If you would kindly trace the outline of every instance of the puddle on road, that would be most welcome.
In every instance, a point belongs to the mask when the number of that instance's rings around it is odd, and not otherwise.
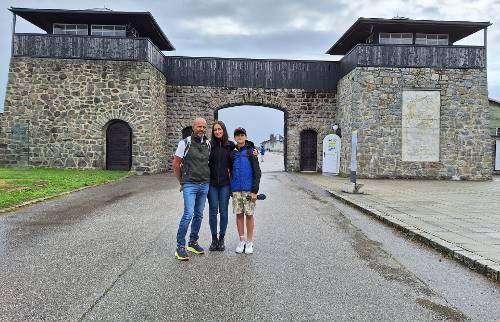
[[[469,321],[470,319],[465,315],[461,312],[453,308],[436,303],[427,299],[419,298],[416,301],[419,305],[433,312],[438,318],[443,320],[458,321]]]

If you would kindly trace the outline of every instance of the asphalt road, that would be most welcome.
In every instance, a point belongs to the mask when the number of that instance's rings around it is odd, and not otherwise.
[[[358,212],[338,203],[320,189],[291,174],[269,171],[263,177],[260,190],[268,195],[268,200],[258,202],[255,217],[255,251],[254,255],[236,254],[237,236],[233,214],[229,222],[226,251],[192,257],[188,263],[174,260],[175,236],[183,202],[173,177],[164,175],[133,177],[108,185],[85,190],[8,214],[0,215],[0,321],[153,321],[201,321],[269,320],[320,321],[500,321],[500,287],[494,283]],[[200,244],[209,247],[208,215],[203,220]]]

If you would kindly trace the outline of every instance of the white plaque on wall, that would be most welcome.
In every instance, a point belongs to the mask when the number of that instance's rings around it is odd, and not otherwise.
[[[425,161],[430,162],[439,160],[440,126],[440,91],[411,90],[404,90],[402,100],[402,161]]]

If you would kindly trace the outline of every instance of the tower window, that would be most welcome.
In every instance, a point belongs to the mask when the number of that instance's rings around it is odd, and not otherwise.
[[[76,35],[88,35],[88,25],[84,24],[68,24],[54,23],[53,26],[53,34],[57,34]]]
[[[91,28],[91,35],[102,36],[114,36],[125,37],[126,35],[126,27],[122,25],[92,25]]]
[[[448,34],[429,34],[417,33],[416,35],[415,44],[432,45],[449,45],[449,38]]]
[[[413,34],[411,33],[380,33],[379,36],[379,43],[382,44],[413,44]]]

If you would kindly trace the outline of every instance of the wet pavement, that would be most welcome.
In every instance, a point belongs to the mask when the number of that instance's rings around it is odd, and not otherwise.
[[[409,180],[374,180],[362,179],[357,182],[365,185],[362,189],[363,194],[348,194],[341,191],[344,184],[349,179],[333,176],[324,176],[317,174],[300,174],[300,176],[330,191],[339,198],[380,215],[385,220],[415,232],[455,253],[468,263],[474,261],[487,265],[498,272],[500,268],[500,176],[494,176],[493,180],[477,182],[465,181]]]
[[[174,260],[175,235],[183,203],[174,177],[166,175],[132,177],[104,186],[92,188],[0,216],[0,321],[98,321],[102,320],[167,321],[191,320],[244,321],[262,320],[327,321],[423,321],[438,320],[461,321],[493,321],[500,316],[500,289],[498,285],[419,244],[408,240],[395,231],[331,198],[325,191],[294,174],[264,171],[260,190],[269,197],[264,201],[258,201],[255,220],[255,251],[254,255],[236,254],[237,237],[234,215],[230,215],[226,251],[192,257],[188,263]],[[205,214],[200,243],[208,247],[210,232]]]

